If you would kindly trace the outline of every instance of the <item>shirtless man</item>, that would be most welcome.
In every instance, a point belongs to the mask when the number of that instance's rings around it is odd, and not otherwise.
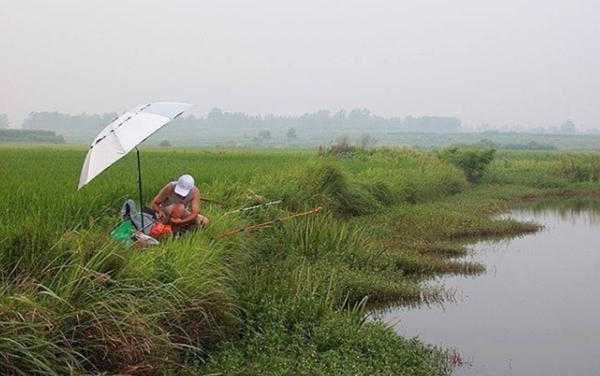
[[[161,223],[173,225],[175,228],[190,227],[201,227],[209,225],[209,219],[199,213],[200,205],[200,193],[195,184],[193,177],[189,175],[183,175],[176,181],[171,182],[164,186],[152,201],[152,207]]]

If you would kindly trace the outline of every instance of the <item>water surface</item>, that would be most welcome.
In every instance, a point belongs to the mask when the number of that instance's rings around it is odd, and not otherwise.
[[[513,211],[509,216],[524,221],[532,221],[545,225],[544,231],[513,239],[500,241],[485,241],[472,246],[471,258],[486,265],[487,273],[474,277],[444,277],[434,281],[456,291],[457,302],[438,306],[395,309],[384,314],[383,319],[392,325],[399,334],[410,337],[418,336],[427,343],[457,349],[466,365],[455,370],[455,375],[600,375],[600,206],[598,201],[576,201],[559,204],[547,204]]]

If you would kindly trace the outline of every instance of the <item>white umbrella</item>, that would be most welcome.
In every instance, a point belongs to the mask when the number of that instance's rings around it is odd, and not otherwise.
[[[156,102],[139,106],[121,115],[100,132],[91,144],[81,171],[78,189],[82,188],[103,171],[123,157],[134,148],[149,137],[160,128],[180,115],[192,105],[184,103]]]
[[[160,128],[179,116],[192,105],[185,103],[163,102],[156,102],[139,106],[121,115],[100,132],[91,144],[81,171],[78,189],[80,189],[105,170],[149,137]],[[142,205],[142,193],[139,151],[137,151],[138,165],[138,184],[140,199],[140,205]]]

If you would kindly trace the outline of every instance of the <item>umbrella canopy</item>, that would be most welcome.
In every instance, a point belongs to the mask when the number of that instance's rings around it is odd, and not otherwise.
[[[156,102],[138,106],[120,116],[100,132],[91,144],[81,171],[78,188],[79,190],[106,169],[117,161],[163,126],[179,116],[192,105],[185,103],[163,102]]]

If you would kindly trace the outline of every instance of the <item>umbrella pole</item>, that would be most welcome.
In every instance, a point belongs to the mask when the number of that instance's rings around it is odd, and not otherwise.
[[[144,226],[143,203],[142,184],[141,167],[139,150],[136,146],[137,161],[138,177],[138,189],[140,205],[141,228],[143,232]]]

